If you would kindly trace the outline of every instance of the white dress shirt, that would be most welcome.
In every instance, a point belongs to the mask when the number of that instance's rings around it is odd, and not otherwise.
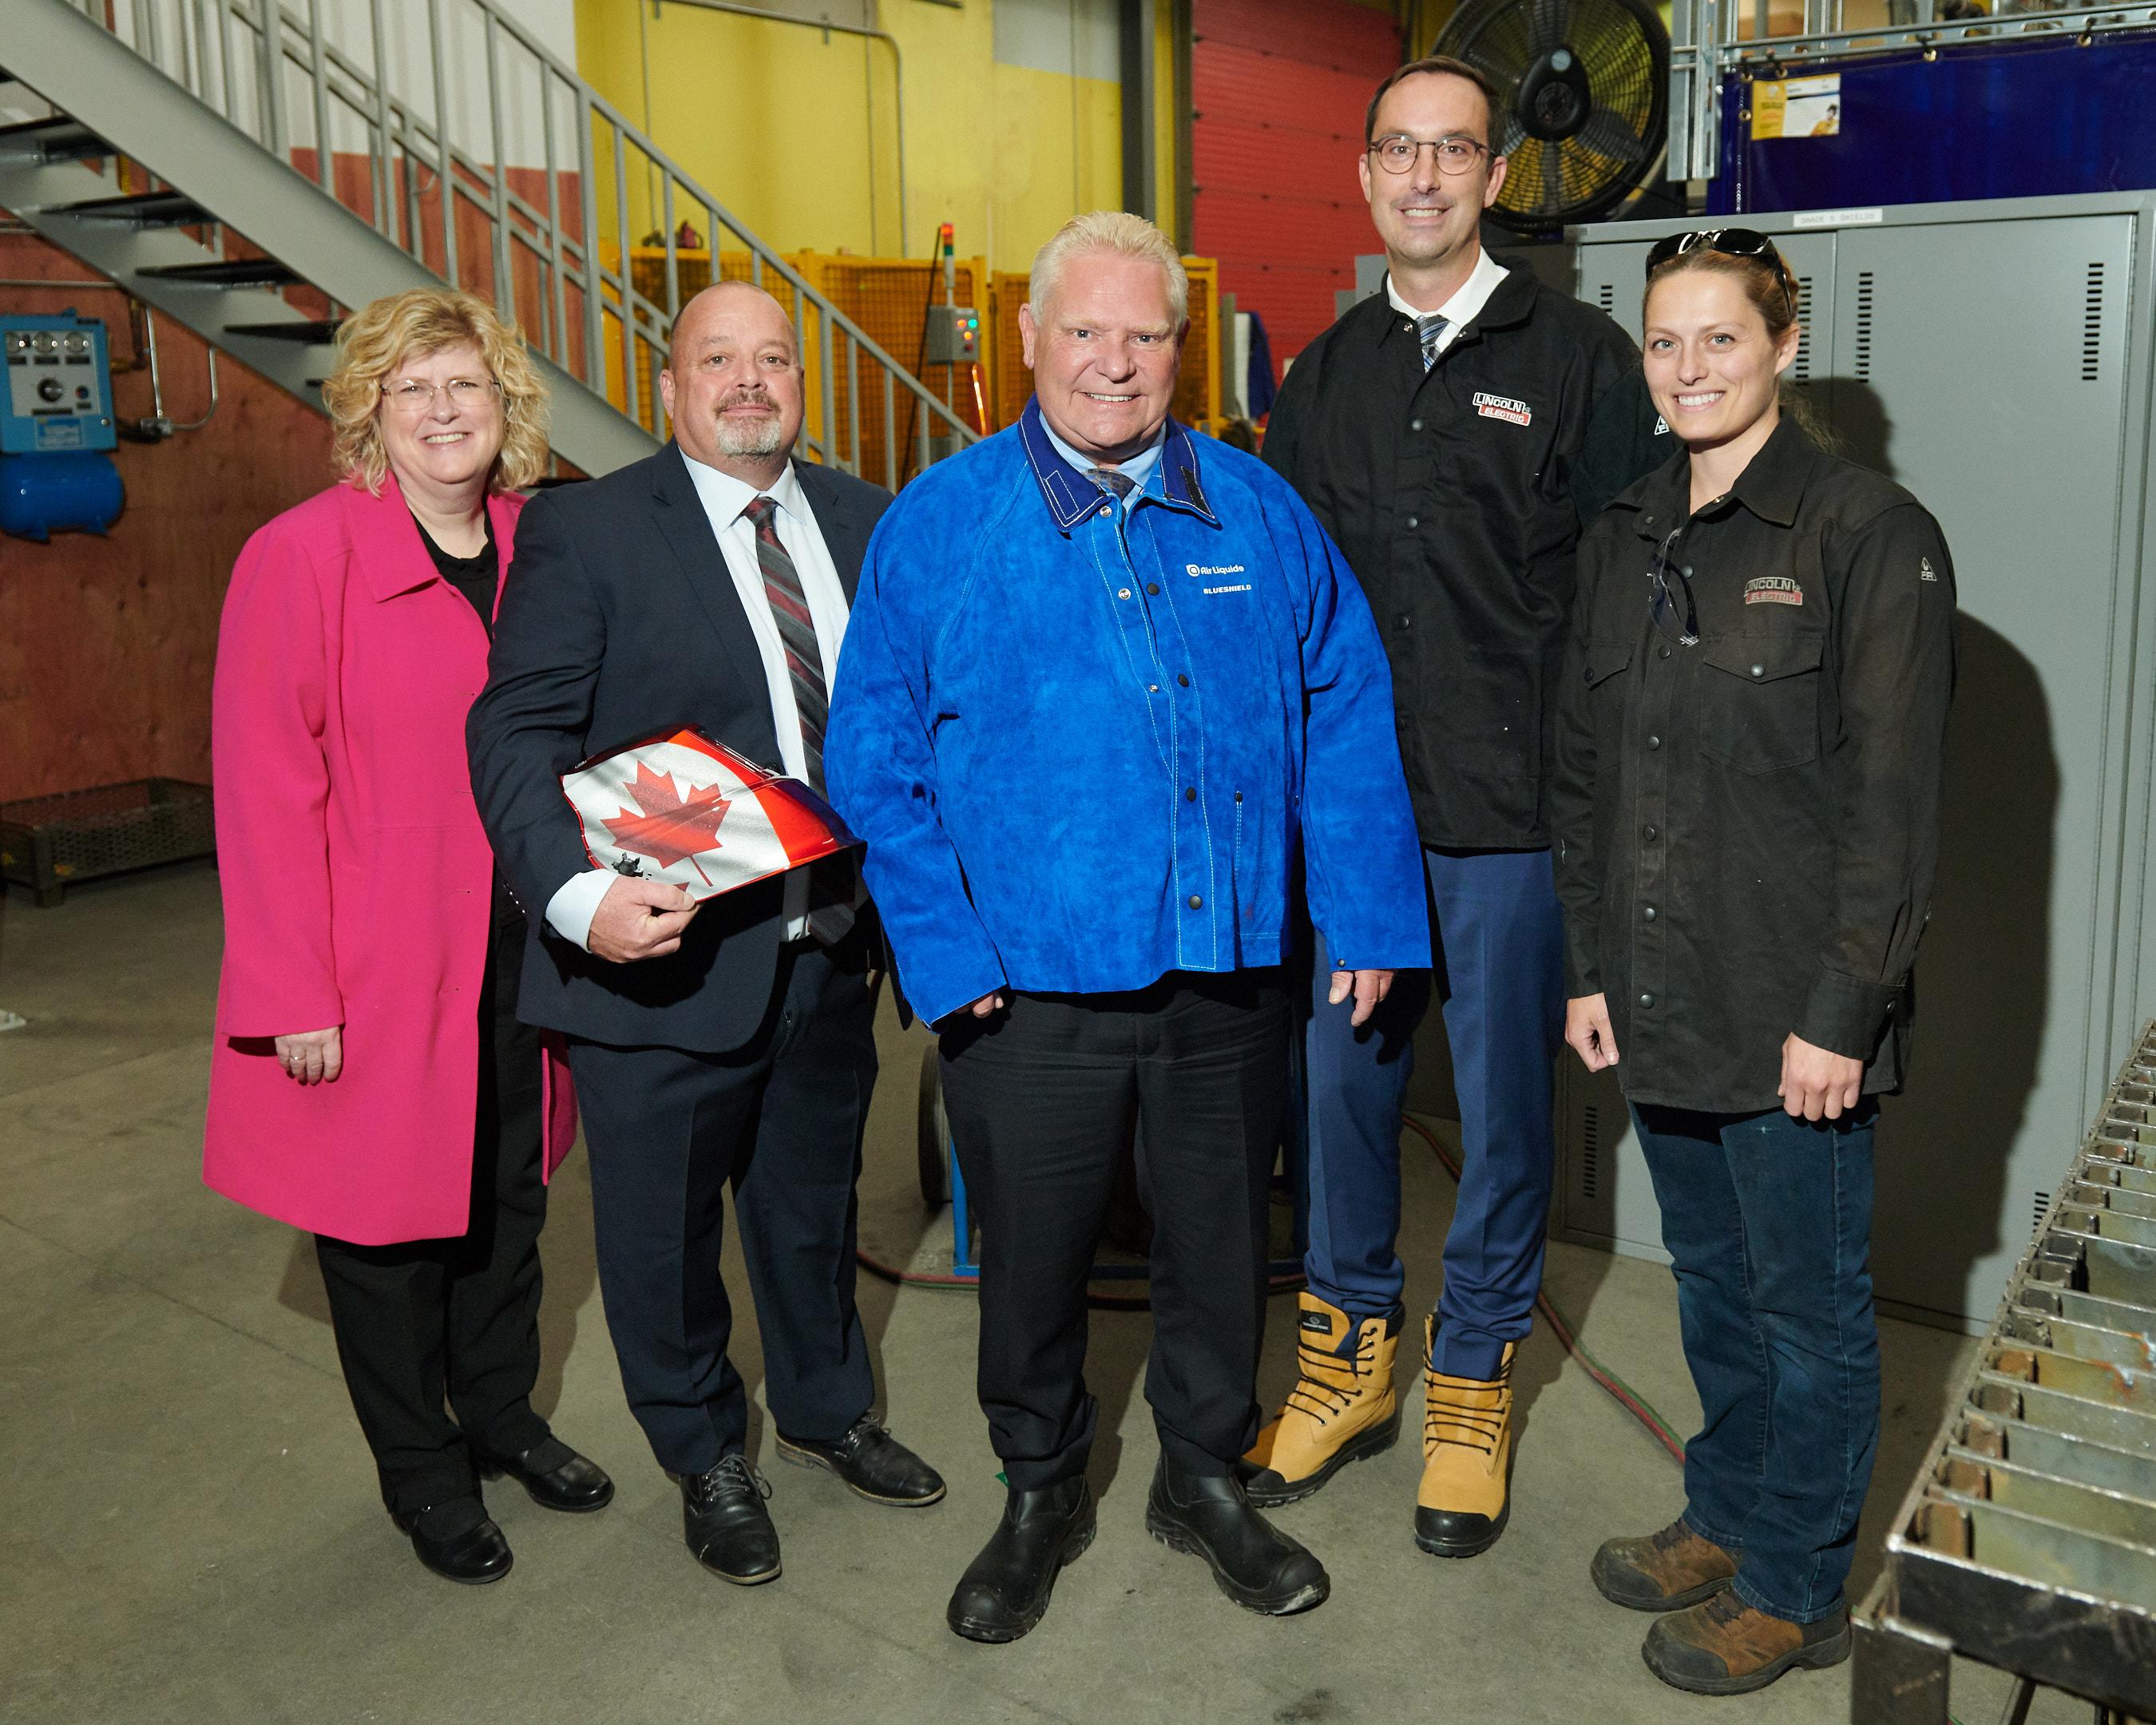
[[[1146,491],[1152,474],[1158,467],[1167,437],[1168,427],[1164,421],[1146,448],[1117,465],[1116,470],[1132,480],[1132,488],[1121,500],[1127,517],[1138,496]],[[1053,448],[1064,459],[1090,478],[1100,464],[1075,449],[1057,434],[1044,413],[1040,424]]]
[[[814,622],[827,687],[835,681],[838,657],[850,614],[846,595],[792,462],[767,491],[761,492],[739,480],[682,454],[762,656],[784,773],[806,781],[807,762],[792,680],[758,562],[754,525],[745,511],[757,495],[769,495],[777,505],[773,528],[794,564]],[[588,950],[589,926],[608,886],[618,877],[611,869],[596,868],[575,876],[558,889],[547,906],[546,920],[560,937]],[[808,875],[807,869],[793,869],[784,878],[787,939],[807,936]]]
[[[1389,301],[1395,310],[1414,321],[1430,315],[1442,315],[1449,322],[1439,336],[1436,352],[1442,354],[1458,339],[1464,327],[1479,315],[1498,285],[1509,274],[1508,269],[1496,263],[1486,250],[1478,249],[1478,261],[1466,280],[1442,305],[1422,309],[1412,305],[1401,296],[1388,272],[1385,286]]]

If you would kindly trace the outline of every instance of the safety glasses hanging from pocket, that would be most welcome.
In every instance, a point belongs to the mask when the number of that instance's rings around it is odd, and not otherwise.
[[[1656,629],[1676,644],[1689,647],[1699,644],[1698,621],[1693,593],[1686,572],[1677,563],[1674,553],[1675,542],[1683,530],[1681,526],[1665,537],[1655,554],[1649,571],[1650,614]]]

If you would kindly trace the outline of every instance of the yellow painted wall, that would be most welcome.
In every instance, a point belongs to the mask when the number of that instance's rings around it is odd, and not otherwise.
[[[648,0],[577,0],[579,71],[640,127],[646,122],[645,57],[649,64],[649,129],[657,144],[776,250],[846,250],[866,255],[926,255],[939,222],[955,223],[959,253],[988,255],[993,269],[1022,270],[1055,228],[1078,210],[1121,203],[1119,88],[1112,82],[1002,64],[994,59],[992,0],[971,0],[961,9],[911,3],[883,6],[881,21],[902,54],[907,232],[900,231],[896,116],[899,86],[889,45],[875,40],[666,3],[654,19]],[[1173,210],[1172,79],[1164,51],[1159,74],[1163,208]],[[658,223],[632,164],[629,202],[636,239]]]

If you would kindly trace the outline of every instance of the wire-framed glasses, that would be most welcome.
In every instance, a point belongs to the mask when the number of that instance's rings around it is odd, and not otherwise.
[[[495,379],[458,377],[439,385],[409,377],[385,382],[380,387],[384,400],[393,410],[414,416],[430,411],[444,391],[452,405],[459,408],[475,408],[500,392],[500,384]]]
[[[1430,149],[1439,171],[1455,177],[1470,172],[1481,157],[1490,154],[1488,146],[1461,135],[1451,135],[1435,140],[1419,140],[1404,134],[1391,134],[1372,141],[1367,146],[1386,172],[1397,175],[1408,173],[1414,166],[1423,148]]]
[[[1656,629],[1676,644],[1690,647],[1699,644],[1698,622],[1693,592],[1689,578],[1675,557],[1675,542],[1683,530],[1681,526],[1663,538],[1649,568],[1650,615]]]

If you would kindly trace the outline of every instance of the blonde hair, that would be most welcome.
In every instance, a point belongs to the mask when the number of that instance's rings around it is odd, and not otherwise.
[[[1108,254],[1155,263],[1164,271],[1171,317],[1179,329],[1188,322],[1188,284],[1186,270],[1173,244],[1152,223],[1132,213],[1100,209],[1072,218],[1039,249],[1033,264],[1027,296],[1035,320],[1043,320],[1058,288],[1063,267],[1075,256],[1095,254]]]
[[[547,388],[528,354],[521,331],[475,295],[448,288],[422,288],[376,300],[346,319],[338,331],[335,367],[321,388],[334,431],[332,459],[341,476],[378,495],[388,463],[378,424],[384,384],[395,369],[405,362],[466,343],[477,347],[501,393],[505,426],[503,442],[489,480],[490,490],[506,491],[525,488],[545,472],[549,457]]]

